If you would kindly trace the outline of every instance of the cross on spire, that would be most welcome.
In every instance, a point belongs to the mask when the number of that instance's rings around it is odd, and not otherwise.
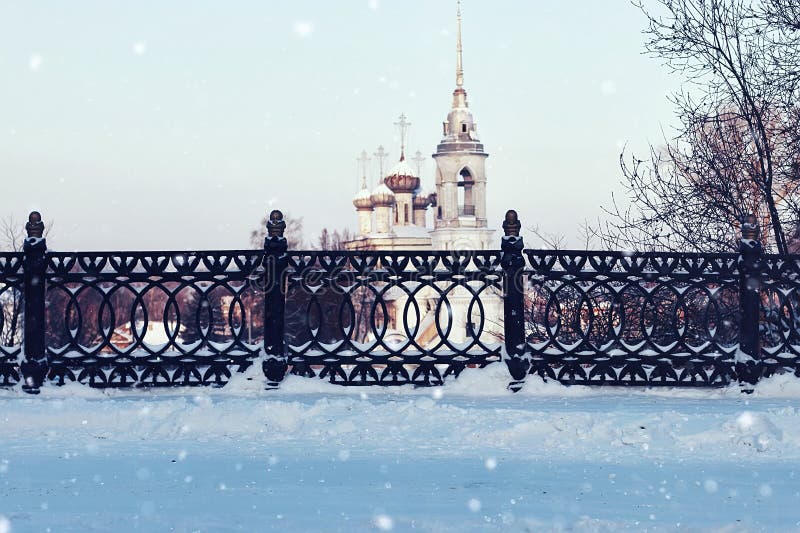
[[[366,178],[367,170],[367,165],[370,160],[366,151],[363,149],[360,155],[357,160],[360,164],[360,169],[362,173],[362,177],[361,186],[363,190],[367,188]]]
[[[404,152],[405,144],[405,138],[407,130],[411,123],[406,120],[407,118],[404,113],[400,114],[398,122],[393,123],[400,129],[401,145],[401,152],[400,161],[403,161],[405,158]]]
[[[384,172],[383,168],[384,160],[388,155],[383,146],[379,145],[376,152],[373,153],[376,159],[378,159],[379,165],[379,183],[384,177]]]
[[[462,23],[461,18],[461,0],[457,0],[457,53],[456,76],[456,82],[457,88],[462,88],[464,75],[462,57],[462,46],[461,27]]]
[[[416,163],[417,175],[417,176],[421,176],[422,163],[425,159],[422,154],[419,150],[417,150],[414,157],[411,159]]]

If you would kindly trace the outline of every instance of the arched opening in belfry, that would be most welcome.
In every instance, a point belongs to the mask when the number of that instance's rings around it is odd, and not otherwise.
[[[458,191],[458,208],[459,216],[475,216],[475,209],[472,189],[474,184],[474,180],[471,174],[466,167],[459,172]]]

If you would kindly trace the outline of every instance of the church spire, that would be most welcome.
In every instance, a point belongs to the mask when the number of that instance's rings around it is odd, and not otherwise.
[[[461,0],[457,0],[457,52],[456,75],[456,84],[457,88],[463,88],[463,78],[464,74],[463,70],[462,51],[462,39],[461,28],[462,24],[461,13]]]
[[[462,28],[461,5],[461,0],[457,0],[457,36],[456,49],[457,53],[456,64],[456,88],[453,94],[453,109],[465,108],[468,107],[466,92],[463,86],[464,71],[463,70],[462,45]]]

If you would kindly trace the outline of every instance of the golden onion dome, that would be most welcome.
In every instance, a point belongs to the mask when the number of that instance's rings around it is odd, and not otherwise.
[[[396,193],[411,193],[419,188],[420,180],[415,174],[412,168],[407,163],[402,156],[400,161],[393,167],[385,178],[385,182],[390,189]]]
[[[382,206],[392,206],[395,202],[395,197],[392,191],[385,183],[381,183],[371,192],[371,199],[373,206],[377,207]]]
[[[364,187],[354,196],[353,201],[353,205],[358,209],[373,209],[373,203],[371,197],[371,193],[368,188]]]

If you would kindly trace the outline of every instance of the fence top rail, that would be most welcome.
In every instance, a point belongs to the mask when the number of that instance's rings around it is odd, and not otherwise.
[[[782,282],[790,281],[796,284],[800,281],[800,255],[792,254],[794,255],[764,254],[762,257],[762,277],[778,279]]]
[[[23,260],[24,256],[23,252],[0,252],[0,281],[8,280],[10,278],[16,278],[23,274]]]
[[[497,272],[500,268],[502,253],[498,250],[456,250],[452,251],[287,251],[288,267],[295,272],[312,271],[320,271],[333,274],[345,272],[359,274],[366,274],[383,271],[390,273],[457,274],[468,272]]]
[[[131,252],[47,252],[47,277],[62,277],[66,278],[80,276],[117,277],[124,276],[129,277],[203,275],[213,276],[217,275],[234,274],[247,275],[255,270],[263,263],[264,250],[225,250],[221,251],[165,251]]]
[[[651,251],[582,249],[549,249],[525,248],[524,253],[530,255],[554,255],[577,256],[605,256],[626,257],[631,258],[635,257],[654,258],[685,258],[728,259],[735,259],[739,257],[739,254],[734,252],[685,252]],[[800,255],[796,255],[791,257],[800,258]]]
[[[674,253],[648,252],[549,250],[529,250],[524,251],[527,261],[526,273],[537,275],[561,275],[622,277],[669,278],[703,278],[717,280],[736,277],[739,273],[738,254],[726,253]]]
[[[234,249],[228,250],[88,251],[63,252],[47,251],[47,273],[54,276],[77,275],[135,275],[251,273],[262,264],[266,252],[262,249]],[[722,253],[631,252],[627,251],[525,249],[526,270],[537,274],[573,272],[621,275],[655,274],[660,275],[738,276],[738,253]],[[503,253],[499,250],[399,251],[353,251],[289,250],[285,255],[289,269],[317,269],[325,271],[347,271],[362,272],[376,270],[432,272],[498,271]],[[782,274],[800,274],[800,254],[787,255],[763,254],[765,270]],[[24,252],[0,252],[0,277],[16,276],[22,272]]]

